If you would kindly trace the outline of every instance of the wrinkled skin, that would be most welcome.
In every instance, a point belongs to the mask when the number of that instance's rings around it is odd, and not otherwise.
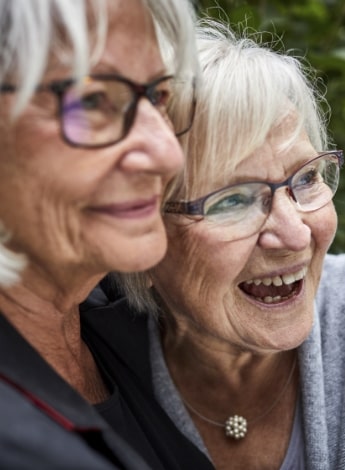
[[[52,93],[37,93],[14,125],[9,118],[13,95],[2,95],[0,135],[1,150],[0,165],[0,218],[12,234],[10,247],[27,255],[29,263],[30,281],[39,291],[60,288],[64,291],[83,285],[94,284],[109,270],[139,270],[150,267],[161,259],[166,249],[166,237],[159,209],[161,196],[167,182],[183,164],[182,152],[171,129],[149,102],[144,99],[140,102],[135,122],[128,136],[118,144],[102,149],[84,149],[72,148],[61,139],[57,111],[57,99]],[[120,74],[134,81],[148,82],[166,73],[157,45],[152,23],[138,0],[113,3],[111,7],[112,20],[104,53],[93,72]],[[51,68],[41,82],[69,77],[70,71]],[[113,213],[102,211],[103,206],[116,205]]]
[[[153,284],[171,310],[175,327],[166,329],[166,344],[177,346],[185,341],[211,355],[221,351],[233,353],[244,351],[263,354],[291,349],[298,346],[307,337],[313,323],[313,304],[322,268],[323,259],[335,234],[337,219],[332,201],[321,209],[308,213],[299,212],[284,188],[280,188],[275,194],[271,213],[261,231],[245,239],[227,242],[222,228],[209,229],[205,221],[193,222],[185,217],[168,215],[165,222],[168,230],[169,246],[166,257],[152,272]],[[283,131],[279,128],[272,132],[263,146],[238,164],[233,175],[229,175],[229,184],[239,182],[254,180],[277,182],[284,180],[307,161],[317,154],[304,132],[291,147],[283,153],[277,148],[287,139]],[[242,282],[298,272],[302,267],[307,269],[299,294],[283,302],[265,304],[244,293],[240,286]],[[220,186],[210,184],[210,192]]]

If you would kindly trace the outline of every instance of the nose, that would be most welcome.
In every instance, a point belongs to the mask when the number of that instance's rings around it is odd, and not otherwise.
[[[128,145],[128,149],[121,163],[124,170],[134,172],[148,172],[152,173],[172,176],[182,169],[184,162],[184,156],[180,145],[174,133],[172,126],[146,98],[141,98],[138,103],[134,120],[126,139]]]
[[[296,205],[293,200],[287,187],[284,187],[275,192],[272,203],[271,211],[264,225],[261,230],[258,241],[259,245],[263,248],[268,249],[286,249],[294,251],[301,251],[305,249],[309,246],[311,239],[311,229],[307,223],[308,213],[299,212]]]

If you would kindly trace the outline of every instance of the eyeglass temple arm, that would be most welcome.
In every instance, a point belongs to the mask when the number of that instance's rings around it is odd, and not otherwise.
[[[344,154],[342,150],[339,150],[335,152],[336,155],[338,159],[340,169],[341,168],[342,168],[344,164]]]
[[[172,213],[181,214],[185,213],[186,209],[186,203],[184,202],[171,201],[164,204],[164,213]]]
[[[186,214],[193,215],[203,215],[203,197],[201,200],[191,201],[186,202],[182,201],[172,201],[165,203],[164,208],[164,213]]]

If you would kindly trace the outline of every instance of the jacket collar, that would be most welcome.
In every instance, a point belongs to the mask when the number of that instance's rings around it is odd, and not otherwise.
[[[4,316],[0,313],[0,379],[11,386],[24,395],[43,412],[68,431],[73,431],[85,436],[88,446],[92,442],[86,436],[89,431],[99,433],[105,445],[100,444],[100,449],[109,457],[110,461],[120,466],[129,470],[149,470],[148,466],[134,450],[113,431],[92,406],[91,406],[71,387],[60,377],[38,353],[19,333],[7,320]]]
[[[96,429],[103,430],[108,426],[92,407],[71,387],[65,382],[7,320],[4,316],[0,314],[0,373],[3,379],[30,399],[44,406],[37,406],[45,411],[45,407],[54,411],[68,422],[77,430]]]

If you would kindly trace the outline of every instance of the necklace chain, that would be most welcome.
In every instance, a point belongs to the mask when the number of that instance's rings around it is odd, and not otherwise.
[[[252,424],[260,420],[269,414],[279,402],[287,390],[289,386],[293,376],[297,362],[297,357],[295,356],[293,363],[286,382],[280,393],[274,401],[265,412],[260,415],[253,420],[247,421],[244,417],[237,415],[229,416],[225,422],[219,422],[211,419],[204,416],[199,412],[188,402],[182,397],[181,398],[186,407],[202,420],[208,423],[225,429],[226,436],[231,437],[235,439],[240,439],[246,436],[247,430],[247,425],[248,423]]]

